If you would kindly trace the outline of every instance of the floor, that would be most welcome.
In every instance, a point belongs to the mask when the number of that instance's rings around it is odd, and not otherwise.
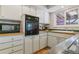
[[[48,48],[43,48],[45,49],[42,49],[34,53],[35,54],[48,54]]]
[[[50,47],[46,47],[34,53],[35,54],[49,54],[49,50],[52,49]]]

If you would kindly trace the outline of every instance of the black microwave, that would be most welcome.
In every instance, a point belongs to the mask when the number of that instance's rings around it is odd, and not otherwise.
[[[0,33],[15,33],[20,32],[20,24],[12,24],[0,23]]]

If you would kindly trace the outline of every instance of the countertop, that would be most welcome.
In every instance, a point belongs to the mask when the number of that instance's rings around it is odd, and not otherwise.
[[[5,34],[0,34],[0,36],[14,36],[19,35],[23,35],[23,33],[7,33]]]
[[[73,36],[60,43],[53,48],[52,47],[50,51],[49,49],[49,53],[62,54],[62,52],[66,50],[71,46],[73,42],[79,38],[79,34],[77,34]]]

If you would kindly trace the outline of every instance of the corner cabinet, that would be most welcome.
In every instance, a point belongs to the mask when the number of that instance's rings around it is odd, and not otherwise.
[[[1,17],[0,18],[3,19],[9,19],[12,20],[10,19],[15,20],[21,20],[22,10],[22,6],[18,5],[1,5]]]

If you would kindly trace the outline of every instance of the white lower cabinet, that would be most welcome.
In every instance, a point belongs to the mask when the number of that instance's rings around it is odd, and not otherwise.
[[[23,50],[19,50],[21,51],[17,51],[11,54],[23,54]]]
[[[10,41],[12,41],[12,37],[8,36],[0,36],[0,43],[12,42]]]
[[[53,47],[60,43],[64,41],[68,38],[72,36],[73,35],[63,34],[59,33],[55,33],[51,32],[53,33],[49,32],[48,35],[48,45],[49,47]]]
[[[12,52],[12,48],[8,48],[10,49],[0,50],[0,54],[10,54]]]
[[[15,55],[15,51],[18,55],[19,52],[16,51],[19,51],[21,50],[24,51],[23,48],[24,50],[23,45],[24,45],[23,42],[24,38],[23,40],[23,36],[18,36],[20,35],[16,36],[9,36],[5,37],[7,36],[0,37],[0,54],[10,54],[14,53]],[[23,52],[21,52],[19,53],[23,54]]]
[[[58,43],[58,44],[64,41],[65,40],[67,39],[62,37],[57,37]]]
[[[46,35],[40,34],[40,49],[42,49],[46,47],[47,45],[47,35],[45,34]]]
[[[56,37],[54,36],[48,36],[48,46],[52,48],[52,47],[56,46],[58,42]]]
[[[33,38],[33,52],[35,52],[39,50],[39,43],[40,45],[39,40],[39,35],[35,35]]]
[[[13,45],[12,50],[12,54],[16,54],[14,53],[18,54],[18,53],[22,54],[24,53],[19,51],[21,50],[24,51],[24,40],[23,36],[14,36],[13,38],[12,47]]]
[[[9,37],[4,36],[2,37],[0,37],[0,54],[7,54],[12,52],[12,38],[8,36]]]
[[[33,37],[31,36],[26,36],[25,39],[25,54],[29,54],[33,53],[33,45],[32,47],[33,43],[32,41]]]

